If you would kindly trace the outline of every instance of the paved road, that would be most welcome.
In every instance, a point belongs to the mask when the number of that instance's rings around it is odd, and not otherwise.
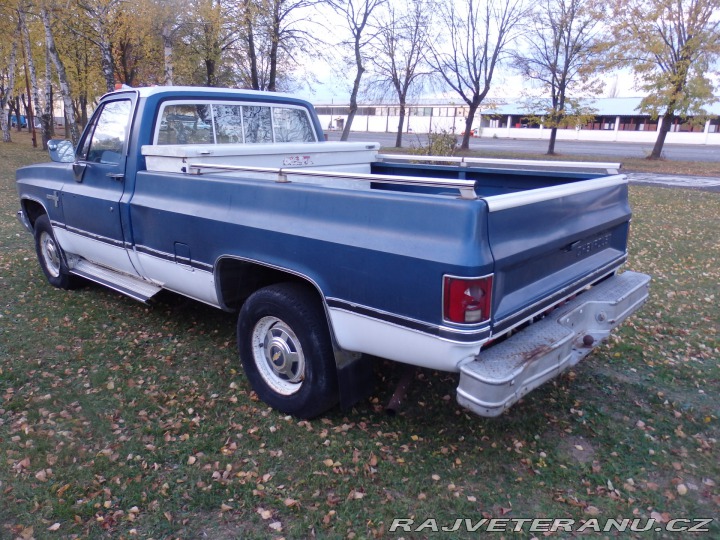
[[[716,177],[704,177],[677,175],[661,175],[649,173],[626,173],[630,183],[660,185],[668,187],[678,187],[695,189],[699,189],[707,191],[720,192],[720,178]]]
[[[652,151],[652,144],[645,143],[558,141],[556,145],[557,152],[568,155],[587,155],[600,156],[611,161],[616,161],[623,158],[644,158]],[[527,152],[541,154],[547,151],[547,141],[511,139],[470,138],[470,150],[489,150],[513,152]],[[720,162],[720,145],[681,145],[665,144],[663,154],[668,159],[691,161],[714,162]],[[393,146],[395,142],[395,135],[388,133],[364,132],[351,132],[350,141],[367,141],[378,142],[384,146]],[[426,136],[422,134],[404,134],[403,141],[404,146],[426,144]],[[340,132],[332,131],[328,133],[329,140],[339,140]]]
[[[662,175],[650,173],[626,173],[631,184],[659,185],[667,187],[678,187],[720,192],[720,178],[679,175]],[[609,161],[615,161],[619,158],[629,156],[644,157],[643,144],[613,143],[595,142],[591,143],[575,142],[561,142],[558,150],[563,153],[607,156]],[[669,151],[665,154],[676,159],[715,162],[720,160],[720,147],[696,145],[668,145]],[[546,144],[539,141],[529,141],[494,139],[471,139],[471,149],[493,148],[509,151],[526,151],[541,153],[546,149]],[[349,140],[378,142],[384,146],[394,145],[395,139],[393,134],[365,132],[353,132]],[[404,139],[406,145],[422,140],[416,135],[411,135]],[[339,140],[340,132],[329,132],[329,140]]]

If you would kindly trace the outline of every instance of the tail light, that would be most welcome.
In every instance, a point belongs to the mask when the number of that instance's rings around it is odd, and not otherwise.
[[[492,283],[493,279],[492,275],[481,278],[467,278],[444,276],[443,300],[444,306],[444,319],[448,322],[463,324],[477,324],[490,319]]]

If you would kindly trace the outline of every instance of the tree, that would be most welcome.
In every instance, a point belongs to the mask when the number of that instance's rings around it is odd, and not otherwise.
[[[149,1],[121,3],[118,7],[118,11],[114,20],[113,38],[113,54],[117,81],[130,86],[138,86],[161,85],[166,83],[163,51],[162,28],[161,20],[163,15],[157,5]]]
[[[230,53],[240,39],[240,29],[233,19],[237,16],[236,6],[234,2],[226,0],[191,0],[190,4],[194,17],[183,24],[183,30],[180,42],[192,69],[192,81],[204,85],[213,87],[222,84],[231,86],[234,82],[230,62]]]
[[[550,100],[540,100],[546,104],[540,121],[551,129],[547,155],[554,155],[558,128],[586,123],[591,115],[574,96],[579,94],[598,93],[602,87],[601,82],[593,79],[601,67],[610,45],[609,36],[605,35],[604,12],[595,0],[545,0],[533,9],[530,28],[525,36],[525,54],[519,53],[514,55],[517,69],[527,78],[538,82],[550,95]]]
[[[8,49],[6,40],[0,43],[0,50],[3,54],[0,58],[7,58],[7,64],[2,66],[0,73],[0,127],[2,131],[3,142],[10,143],[12,141],[8,117],[5,113],[5,108],[12,100],[14,94],[16,65],[17,59],[17,48],[18,44],[16,40],[13,40]],[[0,10],[0,14],[2,17],[0,31],[11,32],[19,32],[19,25],[17,19],[17,11],[9,9],[6,11]]]
[[[309,11],[324,0],[243,0],[237,17],[242,28],[242,36],[237,58],[238,78],[241,84],[256,90],[264,90],[275,91],[290,85],[291,73],[301,62],[295,62],[299,50],[310,56],[318,55],[318,45],[322,43],[321,33],[313,30],[314,22]]]
[[[45,31],[46,45],[50,57],[53,63],[57,73],[67,117],[66,128],[70,133],[73,144],[77,144],[79,137],[76,121],[75,110],[64,64],[58,53],[51,25],[50,15],[44,4],[40,9],[40,13],[43,25]]]
[[[524,20],[526,9],[522,0],[459,0],[443,4],[439,9],[441,25],[438,34],[445,37],[444,43],[441,39],[433,46],[430,60],[434,69],[441,79],[456,92],[469,107],[469,113],[466,119],[461,149],[469,149],[469,140],[476,111],[488,94],[496,67],[507,52],[507,46],[516,39],[520,23]]]
[[[32,134],[33,146],[37,146],[35,130],[35,114],[41,119],[42,143],[42,148],[47,151],[47,143],[50,138],[50,133],[52,125],[52,119],[47,117],[43,112],[45,108],[40,102],[39,89],[33,49],[31,45],[30,32],[27,21],[27,11],[29,7],[26,2],[22,2],[18,10],[18,16],[25,63],[25,67],[29,75],[30,86],[28,99],[29,103],[28,127]]]
[[[117,12],[118,6],[122,0],[76,0],[79,7],[86,13],[87,17],[84,21],[90,31],[75,27],[74,32],[94,43],[100,51],[102,72],[105,78],[107,92],[113,91],[115,86],[115,66],[112,51],[112,34],[114,26],[114,20]]]
[[[422,0],[411,0],[405,13],[401,14],[391,5],[388,9],[386,15],[379,20],[377,32],[372,44],[372,52],[370,59],[373,79],[367,88],[382,95],[390,91],[396,95],[399,103],[399,119],[395,147],[401,147],[407,100],[412,91],[418,90],[417,85],[431,73],[425,61],[429,39],[431,7]]]
[[[641,101],[640,110],[656,118],[662,114],[662,119],[655,145],[648,159],[661,159],[663,145],[671,125],[678,117],[684,119],[690,116],[705,116],[703,105],[713,101],[714,83],[710,77],[711,67],[720,53],[720,0],[655,0],[651,3],[644,0],[615,0],[614,11],[616,38],[622,45],[619,60],[634,70],[637,87],[649,94]]]
[[[353,121],[358,109],[357,97],[359,93],[362,76],[366,70],[364,65],[365,61],[363,50],[368,46],[368,38],[364,35],[373,12],[386,1],[384,0],[328,0],[331,6],[344,17],[352,39],[344,44],[350,46],[354,58],[355,70],[355,75],[351,92],[349,112],[341,137],[341,141],[347,141]]]

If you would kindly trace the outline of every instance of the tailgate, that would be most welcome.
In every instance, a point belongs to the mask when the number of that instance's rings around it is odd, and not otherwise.
[[[495,263],[493,293],[493,334],[501,333],[615,270],[625,260],[629,220],[631,216],[627,193],[627,180],[624,174],[485,198],[488,205],[488,236]]]

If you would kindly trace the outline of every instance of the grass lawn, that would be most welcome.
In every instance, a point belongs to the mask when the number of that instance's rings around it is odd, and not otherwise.
[[[23,142],[0,146],[0,538],[377,538],[425,538],[433,535],[431,527],[419,532],[390,532],[393,519],[436,520],[437,526],[451,526],[456,518],[564,518],[573,520],[652,518],[661,523],[676,519],[716,518],[720,514],[720,407],[718,399],[720,344],[720,193],[631,186],[634,211],[628,268],[653,275],[650,302],[609,342],[569,372],[530,395],[498,419],[484,419],[464,411],[455,402],[456,375],[419,370],[402,413],[390,418],[382,411],[400,374],[395,365],[380,365],[381,378],[374,396],[346,413],[336,410],[312,422],[294,420],[270,410],[252,394],[238,362],[234,341],[234,316],[166,293],[150,308],[91,283],[76,291],[59,291],[47,284],[36,261],[31,237],[17,221],[14,170],[24,164],[45,160],[45,154]],[[436,533],[447,538],[477,538],[478,532]],[[569,537],[571,533],[530,533],[526,526],[521,536]],[[704,538],[720,538],[720,521],[714,520]],[[679,533],[652,532],[651,536],[677,538]]]

